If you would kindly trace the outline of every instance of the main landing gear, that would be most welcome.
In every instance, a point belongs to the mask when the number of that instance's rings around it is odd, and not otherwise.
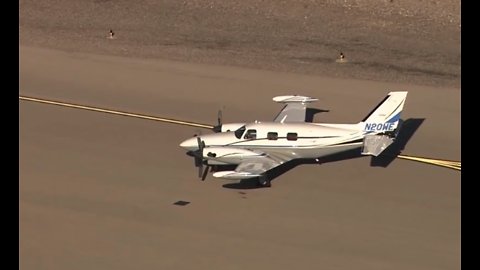
[[[271,181],[268,177],[268,176],[264,174],[265,175],[263,175],[259,177],[258,178],[258,182],[259,186],[264,187],[271,187]]]

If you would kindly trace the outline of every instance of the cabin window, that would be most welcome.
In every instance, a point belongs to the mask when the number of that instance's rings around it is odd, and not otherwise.
[[[256,139],[257,131],[254,129],[249,129],[245,134],[244,139]]]
[[[294,141],[298,139],[298,137],[297,133],[287,133],[287,140],[292,140]]]
[[[241,139],[243,134],[244,133],[246,129],[245,125],[237,129],[234,133],[236,137],[236,138]]]
[[[278,138],[278,133],[276,132],[268,132],[267,135],[267,139],[270,140],[277,140]]]

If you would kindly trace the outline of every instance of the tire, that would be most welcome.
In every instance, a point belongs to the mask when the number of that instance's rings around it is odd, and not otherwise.
[[[266,176],[264,175],[258,178],[258,182],[261,187],[271,187],[271,180]]]

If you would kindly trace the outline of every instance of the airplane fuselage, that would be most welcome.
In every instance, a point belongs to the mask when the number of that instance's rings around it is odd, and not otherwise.
[[[269,122],[265,123],[256,123],[248,124],[234,131],[203,135],[200,137],[205,144],[204,157],[210,165],[233,164],[240,164],[244,159],[249,158],[261,157],[263,152],[274,153],[276,157],[280,157],[279,163],[284,159],[307,158],[317,158],[361,147],[364,133],[356,124],[331,124],[309,123],[290,123],[286,124],[274,122]],[[193,151],[198,149],[197,139],[194,137],[183,142],[180,146],[188,150]]]

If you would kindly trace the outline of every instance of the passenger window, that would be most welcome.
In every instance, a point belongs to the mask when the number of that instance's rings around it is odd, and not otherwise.
[[[297,140],[298,136],[297,133],[287,133],[287,140],[295,140],[293,141]]]
[[[246,135],[245,133],[244,139],[256,139],[256,135],[257,133],[255,129],[249,129],[248,131],[247,129]]]
[[[276,132],[268,132],[267,135],[267,139],[270,140],[277,140],[278,138],[278,133]]]

